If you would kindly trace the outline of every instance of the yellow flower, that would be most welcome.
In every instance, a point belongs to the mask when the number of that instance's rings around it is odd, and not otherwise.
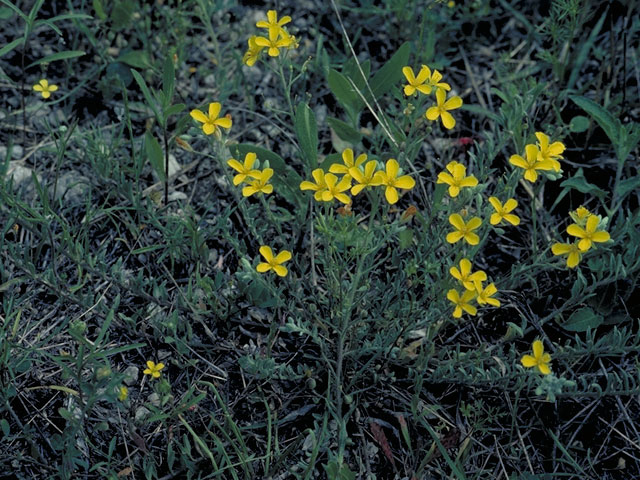
[[[309,181],[304,181],[300,183],[300,190],[314,190],[314,197],[316,201],[322,201],[322,194],[327,188],[324,171],[320,168],[319,168],[312,171],[312,175],[316,183],[313,183]]]
[[[228,165],[239,173],[233,177],[233,185],[238,185],[244,181],[249,176],[255,178],[259,178],[261,172],[258,170],[252,168],[256,160],[256,154],[252,152],[248,152],[245,156],[244,163],[242,164],[237,160],[232,158],[227,161]]]
[[[449,218],[450,224],[454,226],[456,230],[447,234],[446,239],[448,243],[455,243],[464,238],[467,243],[471,245],[477,245],[479,242],[479,236],[472,231],[480,227],[482,222],[479,217],[474,217],[469,220],[469,222],[465,223],[462,217],[458,214],[452,214]]]
[[[539,149],[538,156],[538,161],[550,161],[553,166],[553,171],[559,172],[561,168],[560,162],[557,160],[563,158],[561,154],[565,151],[565,145],[559,141],[549,144],[549,137],[545,134],[541,132],[536,132],[535,135],[537,137]]]
[[[565,243],[556,243],[552,245],[551,249],[553,254],[557,256],[562,255],[567,255],[567,266],[570,268],[575,268],[581,260],[581,252],[578,246],[578,242],[575,242],[571,244]]]
[[[264,47],[260,46],[256,44],[256,40],[257,36],[251,36],[248,40],[248,49],[245,53],[243,57],[243,63],[250,67],[254,65],[258,59],[260,54]]]
[[[424,65],[423,64],[416,78],[414,74],[412,68],[407,66],[403,67],[402,71],[409,84],[404,86],[404,92],[406,96],[410,96],[414,94],[416,90],[424,94],[431,94],[433,89],[440,88],[449,91],[451,87],[446,83],[439,83],[443,76],[436,69],[432,74],[428,66]]]
[[[125,401],[128,397],[128,388],[125,386],[120,386],[118,390],[118,400],[123,401]]]
[[[478,181],[474,175],[466,176],[466,167],[455,161],[447,163],[446,169],[451,173],[443,172],[438,173],[437,183],[450,185],[448,191],[450,196],[456,198],[460,192],[461,188],[468,187],[472,187],[477,185]]]
[[[494,283],[490,283],[487,287],[483,289],[481,284],[479,281],[475,286],[477,294],[476,300],[478,304],[482,305],[487,304],[497,307],[501,305],[499,300],[493,297],[498,291]]]
[[[492,196],[488,198],[495,211],[490,218],[490,222],[493,226],[499,224],[503,219],[515,226],[520,225],[520,219],[517,215],[509,213],[516,208],[518,204],[516,200],[512,198],[508,199],[503,206],[497,198]]]
[[[364,163],[367,158],[367,154],[363,153],[356,158],[354,163],[354,154],[352,148],[346,148],[342,153],[342,157],[344,164],[335,163],[330,166],[329,172],[336,174],[349,174],[349,169],[352,167],[358,167]]]
[[[326,184],[326,188],[322,193],[322,201],[329,202],[336,199],[345,204],[351,203],[351,199],[347,194],[343,193],[351,188],[351,178],[349,175],[345,175],[339,183],[337,178],[333,173],[329,173],[324,176]]]
[[[509,162],[514,165],[525,170],[524,174],[524,178],[533,184],[537,180],[538,176],[537,170],[553,170],[555,165],[549,160],[538,161],[538,156],[539,150],[536,145],[530,144],[525,146],[526,160],[521,156],[516,154],[510,157]]]
[[[459,268],[453,267],[450,268],[450,274],[462,284],[465,288],[465,289],[473,291],[475,288],[475,283],[485,281],[487,277],[486,273],[481,270],[471,273],[472,263],[466,258],[460,259]]]
[[[264,48],[268,48],[268,55],[274,57],[279,56],[280,52],[279,48],[289,48],[295,41],[294,37],[288,35],[284,37],[274,30],[270,29],[269,32],[269,38],[258,36],[255,39],[256,45]]]
[[[288,36],[287,32],[283,28],[283,26],[292,21],[290,16],[285,16],[278,20],[277,16],[277,12],[274,10],[269,10],[267,13],[267,21],[258,21],[255,25],[259,28],[264,28],[268,30],[270,36],[273,31],[277,35]]]
[[[451,301],[455,306],[453,314],[453,318],[459,318],[462,316],[463,310],[471,315],[476,315],[477,311],[477,308],[469,303],[471,301],[475,298],[476,294],[475,290],[465,290],[461,297],[459,293],[456,289],[452,289],[447,292],[447,299]]]
[[[527,368],[536,367],[544,375],[550,374],[551,370],[549,364],[551,362],[551,358],[550,354],[544,352],[544,347],[542,341],[538,340],[535,340],[532,345],[533,356],[529,355],[524,355],[521,359],[522,365]]]
[[[54,92],[58,90],[58,86],[53,84],[49,84],[46,79],[41,79],[38,84],[33,86],[33,90],[40,92],[43,98],[47,99],[51,96],[51,92]]]
[[[292,255],[290,251],[284,250],[274,256],[271,247],[264,245],[260,247],[259,251],[266,261],[266,263],[262,262],[257,265],[256,270],[261,273],[264,273],[272,269],[279,277],[285,277],[289,270],[281,264],[291,259]]]
[[[407,97],[413,95],[417,90],[424,94],[430,94],[432,89],[429,85],[425,85],[425,81],[427,81],[431,74],[429,69],[426,65],[422,65],[417,77],[415,76],[412,68],[408,66],[402,67],[402,72],[409,83],[404,86],[404,93]]]
[[[453,116],[447,111],[456,109],[462,106],[462,99],[458,96],[454,96],[445,101],[446,93],[444,89],[438,88],[436,91],[436,98],[437,104],[427,109],[425,116],[429,120],[433,121],[440,117],[444,127],[447,129],[451,129],[455,126],[456,122]]]
[[[386,171],[380,171],[375,174],[374,181],[379,182],[379,185],[386,186],[385,193],[385,197],[389,204],[393,204],[397,203],[399,196],[396,188],[411,190],[415,185],[414,179],[407,175],[404,175],[398,178],[399,166],[398,162],[394,159],[389,159],[386,163]]]
[[[202,111],[195,109],[190,112],[191,117],[197,121],[204,124],[202,126],[203,132],[207,135],[211,135],[219,129],[219,127],[227,129],[231,128],[232,124],[231,118],[226,117],[218,118],[221,110],[221,104],[217,102],[209,103],[208,115],[207,117]]]
[[[268,183],[274,172],[272,168],[267,168],[261,171],[258,171],[258,175],[256,175],[254,180],[250,181],[248,185],[243,188],[242,193],[243,197],[247,197],[257,193],[269,194],[273,192],[273,185]]]
[[[150,360],[146,362],[147,368],[142,372],[146,375],[150,375],[153,378],[159,378],[161,375],[160,371],[166,366],[162,363],[157,363],[157,364]]]
[[[351,189],[351,194],[355,196],[365,188],[371,186],[380,186],[379,177],[376,179],[376,174],[377,162],[374,160],[370,160],[364,166],[364,172],[358,167],[351,167],[349,170],[349,174],[357,183]]]
[[[584,228],[576,224],[572,224],[567,227],[567,233],[581,239],[578,244],[579,249],[584,252],[590,249],[593,242],[599,243],[608,241],[610,237],[609,233],[603,230],[597,230],[600,221],[598,217],[594,215],[590,215],[587,220]]]

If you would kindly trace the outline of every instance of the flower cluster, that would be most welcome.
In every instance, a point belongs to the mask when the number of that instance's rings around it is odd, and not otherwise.
[[[541,132],[536,132],[535,135],[538,140],[537,144],[529,144],[525,146],[525,158],[517,154],[511,156],[509,160],[511,164],[524,170],[524,178],[533,184],[538,179],[538,171],[548,171],[561,172],[561,166],[559,160],[563,158],[562,155],[565,149],[564,144],[558,141],[550,144],[549,137],[545,134]]]
[[[436,70],[431,71],[427,65],[422,66],[416,77],[412,68],[408,66],[403,67],[402,71],[408,83],[404,88],[404,92],[406,96],[411,96],[418,92],[421,94],[428,95],[435,93],[437,103],[426,110],[425,116],[428,120],[433,121],[440,118],[445,129],[451,129],[455,126],[456,122],[454,118],[448,111],[462,107],[462,99],[458,96],[452,96],[447,100],[447,92],[451,90],[450,85],[441,81],[443,77],[441,73]]]
[[[463,311],[476,316],[477,308],[470,303],[475,300],[478,305],[483,305],[488,304],[496,307],[500,307],[500,301],[493,297],[498,291],[494,283],[490,283],[485,287],[482,283],[487,280],[487,276],[485,272],[481,270],[472,272],[472,263],[468,258],[462,258],[458,267],[451,267],[449,271],[452,277],[465,289],[461,296],[457,289],[450,289],[447,293],[447,298],[454,304],[453,318],[461,318]]]
[[[578,238],[572,243],[556,243],[551,246],[552,252],[555,256],[566,255],[567,259],[566,265],[570,268],[575,268],[579,263],[583,254],[592,248],[594,243],[602,243],[610,240],[610,234],[603,229],[600,228],[603,222],[600,217],[591,213],[585,208],[581,206],[576,211],[569,214],[575,223],[569,225],[566,230],[569,235]]]
[[[228,159],[227,164],[237,172],[233,179],[233,185],[238,185],[244,182],[248,185],[243,187],[242,193],[245,198],[257,193],[269,194],[273,192],[273,185],[268,183],[274,172],[272,168],[265,168],[261,170],[253,169],[258,156],[252,152],[248,152],[245,156],[243,164],[234,158]]]
[[[347,205],[351,203],[351,199],[347,193],[349,190],[352,196],[358,195],[365,188],[381,186],[385,188],[385,197],[389,204],[396,204],[399,198],[398,189],[411,190],[415,185],[413,178],[407,175],[398,176],[400,169],[398,162],[394,159],[388,159],[385,170],[377,170],[377,163],[374,159],[367,162],[367,154],[362,154],[355,158],[352,149],[348,148],[343,151],[342,156],[343,164],[335,163],[330,166],[328,174],[320,168],[313,170],[312,175],[314,182],[308,181],[301,182],[300,189],[314,191],[315,200],[321,202],[329,202],[337,200]],[[336,175],[342,175],[341,179]],[[351,184],[355,181],[355,185]]]
[[[256,23],[256,26],[267,30],[266,36],[251,36],[248,40],[248,49],[245,53],[243,59],[243,63],[250,67],[254,65],[260,57],[262,51],[266,49],[269,56],[276,57],[280,55],[280,49],[293,49],[299,46],[294,36],[289,34],[283,26],[292,21],[288,15],[278,19],[278,13],[274,10],[267,11],[267,21],[260,21]]]

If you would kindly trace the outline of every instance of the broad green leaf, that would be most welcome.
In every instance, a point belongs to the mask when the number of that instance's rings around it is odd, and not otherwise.
[[[107,19],[107,15],[104,9],[104,8],[103,4],[101,0],[93,0],[92,3],[94,9],[98,18],[103,21]]]
[[[116,61],[130,66],[135,68],[144,69],[148,68],[152,65],[146,52],[139,50],[131,50],[119,56]]]
[[[577,105],[594,118],[599,125],[604,131],[614,146],[616,146],[619,142],[619,133],[621,126],[620,122],[612,114],[595,102],[587,98],[574,95],[570,95],[569,98]]]
[[[353,144],[357,144],[362,138],[362,134],[348,124],[336,118],[331,117],[327,117],[327,122],[329,125],[342,140],[349,142]]]
[[[304,158],[308,166],[312,169],[317,168],[318,135],[316,119],[314,114],[310,107],[305,102],[300,102],[296,108],[295,117],[295,131]]]
[[[39,65],[43,63],[50,63],[54,61],[62,60],[79,57],[85,55],[85,51],[62,51],[49,55],[38,60],[32,63],[25,68],[27,69]]]
[[[173,97],[175,81],[175,69],[173,61],[171,54],[168,54],[165,60],[163,70],[163,90],[165,102],[164,107],[166,108],[171,102],[172,97]]]
[[[357,92],[355,92],[347,77],[333,69],[330,69],[328,76],[328,84],[331,91],[338,101],[338,102],[347,113],[352,121],[355,122],[355,118],[364,105],[361,100]]]
[[[24,43],[24,38],[18,38],[0,48],[0,57],[8,53],[12,50],[16,48],[18,46]]]
[[[145,134],[145,150],[152,167],[162,182],[165,181],[166,176],[165,175],[162,149],[159,143],[151,133],[148,130]]]
[[[135,70],[131,68],[131,73],[138,84],[148,105],[152,110],[156,118],[161,125],[165,125],[163,119],[157,109],[157,106],[153,96],[152,96],[146,83],[140,74]]]
[[[403,76],[402,72],[402,68],[408,64],[410,50],[410,46],[409,42],[405,42],[387,62],[374,75],[370,83],[371,89],[376,100],[396,85]]]
[[[118,0],[115,4],[111,13],[111,19],[113,23],[113,29],[117,31],[121,30],[129,26],[130,22],[131,22],[136,5],[134,4],[137,3],[129,0]]]
[[[574,189],[586,194],[588,194],[596,196],[602,200],[607,196],[607,192],[592,184],[588,182],[584,176],[581,167],[573,177],[569,178],[561,183],[560,186]]]
[[[589,125],[589,119],[584,116],[579,115],[573,117],[570,122],[569,127],[570,131],[574,133],[579,133],[583,132],[587,130]]]
[[[603,323],[603,317],[595,312],[589,307],[582,307],[571,314],[565,322],[559,323],[561,327],[568,331],[577,332],[584,332],[590,329],[596,328]]]
[[[356,87],[362,91],[365,87],[365,82],[368,81],[370,75],[371,63],[369,59],[365,60],[366,61],[360,63],[360,67],[364,75],[364,79],[357,64],[355,59],[352,56],[345,64],[342,70],[342,73],[353,81]]]

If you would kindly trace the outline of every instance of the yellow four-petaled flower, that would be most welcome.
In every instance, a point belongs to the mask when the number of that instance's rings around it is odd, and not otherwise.
[[[58,90],[58,86],[53,84],[49,84],[49,82],[45,79],[41,79],[37,84],[33,86],[33,90],[40,92],[41,96],[45,99],[47,99],[51,96],[51,92],[54,92]]]
[[[143,372],[145,375],[149,375],[153,378],[159,378],[161,375],[161,371],[166,366],[162,363],[156,363],[150,360],[149,359],[146,363],[147,367]]]
[[[466,176],[466,167],[455,160],[447,164],[446,167],[447,172],[439,172],[436,183],[449,185],[448,192],[450,196],[454,198],[457,197],[463,187],[473,187],[478,185],[478,181],[474,175]]]
[[[550,365],[551,359],[551,355],[544,352],[544,347],[542,341],[538,340],[535,340],[532,345],[532,351],[533,355],[525,355],[520,359],[523,366],[528,368],[535,367],[544,375],[547,375],[551,373]]]
[[[260,247],[259,251],[266,261],[258,264],[256,268],[257,272],[264,273],[273,270],[279,277],[285,277],[289,270],[281,264],[293,258],[291,252],[287,250],[284,250],[274,256],[272,249],[268,246],[264,245]]]
[[[473,217],[466,223],[458,213],[450,215],[449,220],[450,224],[454,226],[455,230],[446,235],[446,240],[450,243],[455,243],[462,239],[471,245],[477,245],[479,242],[479,236],[475,233],[473,231],[480,227],[483,221],[478,217]]]
[[[202,127],[203,131],[206,135],[210,135],[218,131],[220,127],[227,129],[231,128],[232,124],[231,118],[227,117],[219,117],[221,109],[221,104],[217,102],[209,103],[208,115],[197,109],[195,109],[190,112],[190,116],[199,122],[203,124]]]

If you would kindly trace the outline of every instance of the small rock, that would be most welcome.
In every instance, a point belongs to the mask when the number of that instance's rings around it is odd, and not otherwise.
[[[15,161],[10,161],[7,172],[7,178],[13,177],[13,181],[14,187],[17,187],[24,182],[30,180],[32,176],[32,169],[22,166],[21,162]]]
[[[138,408],[137,408],[135,413],[134,418],[136,422],[141,422],[151,414],[150,410],[143,406],[142,406]]]
[[[152,405],[156,407],[160,407],[160,396],[156,393],[152,393],[152,394],[148,396],[147,401]]]
[[[73,171],[64,174],[58,178],[56,193],[56,199],[62,199],[73,204],[83,203],[90,190],[90,183],[89,179]]]
[[[130,366],[125,369],[124,373],[125,377],[123,381],[126,385],[130,386],[136,383],[137,383],[138,378],[139,374],[139,368],[135,366]]]
[[[169,202],[170,201],[178,201],[185,200],[189,197],[183,192],[177,191],[173,191],[175,192],[170,193],[168,197]]]

